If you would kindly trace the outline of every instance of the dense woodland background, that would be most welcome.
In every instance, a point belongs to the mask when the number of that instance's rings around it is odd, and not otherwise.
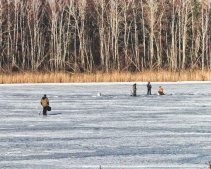
[[[178,71],[186,69],[211,69],[211,0],[0,0],[0,65],[1,71],[58,71],[63,70],[73,72],[118,71],[136,71],[165,69]]]

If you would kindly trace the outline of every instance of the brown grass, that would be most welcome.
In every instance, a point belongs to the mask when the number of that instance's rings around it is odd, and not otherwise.
[[[0,74],[0,83],[2,84],[17,83],[58,83],[81,82],[138,82],[136,81],[143,82],[149,81],[154,82],[164,82],[187,81],[207,81],[211,80],[211,71],[207,70],[208,71],[189,71],[175,72],[167,71],[161,70],[163,71],[147,71],[134,73],[128,72],[118,72],[104,73],[100,72],[94,73],[78,73],[74,74],[61,72],[51,73],[28,72],[24,73],[14,73]]]

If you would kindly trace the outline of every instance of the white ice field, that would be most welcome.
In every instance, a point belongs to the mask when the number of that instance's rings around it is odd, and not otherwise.
[[[211,83],[207,83],[161,83],[167,95],[163,96],[157,96],[156,92],[160,83],[152,83],[152,96],[146,96],[146,83],[137,83],[138,93],[137,97],[130,96],[130,92],[133,83],[107,83],[73,84],[52,84],[0,85],[0,169],[38,169],[99,169],[101,164],[102,169],[118,168],[119,169],[135,169],[139,168],[154,169],[174,169],[178,168],[189,169],[208,169],[208,163],[211,159]],[[45,93],[49,98],[52,109],[52,113],[63,113],[56,115],[50,115],[46,117],[38,116],[41,110],[40,99]],[[103,96],[98,96],[99,91]]]

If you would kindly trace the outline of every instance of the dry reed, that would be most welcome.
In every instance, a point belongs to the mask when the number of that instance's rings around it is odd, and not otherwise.
[[[82,82],[138,82],[136,81],[143,82],[149,81],[154,82],[164,82],[187,81],[207,81],[211,80],[211,71],[207,70],[208,71],[202,71],[198,70],[194,71],[187,71],[177,72],[167,71],[161,70],[163,71],[148,71],[132,73],[130,72],[118,72],[104,73],[100,72],[94,73],[74,73],[76,74],[61,72],[57,72],[53,73],[53,72],[48,73],[32,72],[18,73],[0,74],[0,83],[2,84],[19,83],[68,83],[73,82],[71,83]]]

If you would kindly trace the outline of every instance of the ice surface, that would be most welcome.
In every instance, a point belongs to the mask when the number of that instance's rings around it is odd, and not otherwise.
[[[81,169],[86,168],[95,169],[99,169],[100,164],[103,169],[114,168],[145,168],[149,169],[160,168],[185,168],[204,169],[208,168],[208,163],[211,159],[211,83],[189,83],[180,82],[176,83],[162,83],[166,94],[165,96],[157,96],[156,92],[160,83],[152,83],[152,96],[146,96],[146,83],[137,83],[137,97],[130,96],[133,83],[102,83],[70,84],[34,84],[0,85],[0,168],[35,169],[55,169],[74,168]],[[41,110],[40,99],[45,93],[49,98],[52,109],[52,113],[60,113],[57,115],[44,117],[39,115]]]

